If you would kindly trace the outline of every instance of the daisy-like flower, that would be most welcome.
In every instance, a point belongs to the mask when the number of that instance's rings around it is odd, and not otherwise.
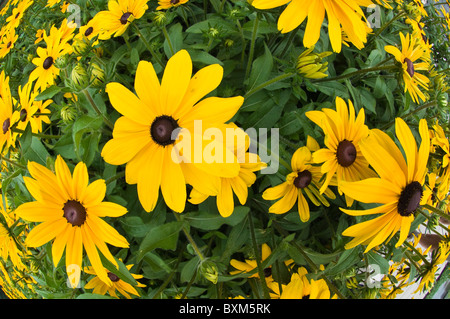
[[[106,40],[112,37],[116,37],[120,36],[125,32],[132,21],[136,19],[140,19],[144,14],[148,8],[147,4],[148,0],[109,0],[108,5],[108,10],[98,12],[93,18],[98,25],[101,31],[100,30],[99,40]]]
[[[11,95],[9,83],[9,77],[5,77],[4,71],[2,71],[0,75],[0,124],[2,125],[2,129],[0,131],[0,151],[4,151],[10,148],[13,144],[14,146],[17,133],[12,132],[11,127],[15,124],[13,116],[13,101]]]
[[[361,49],[367,40],[367,24],[361,6],[366,7],[373,3],[369,0],[316,0],[312,1],[308,0],[253,0],[252,5],[258,9],[270,9],[288,4],[279,17],[278,22],[278,29],[283,33],[289,32],[300,26],[307,17],[308,19],[303,39],[304,46],[308,48],[316,44],[320,37],[320,33],[326,12],[328,23],[328,35],[334,52],[340,52],[342,45],[342,31],[344,31],[348,37],[349,41],[353,43],[356,47]]]
[[[18,3],[17,7],[13,8],[11,15],[6,19],[6,23],[7,23],[9,29],[16,29],[19,25],[21,21],[26,10],[33,4],[33,0],[23,0]]]
[[[217,207],[222,217],[229,217],[233,212],[235,207],[234,203],[233,192],[235,193],[242,206],[246,203],[248,195],[248,189],[256,180],[256,176],[254,172],[258,171],[267,166],[266,164],[261,161],[258,155],[248,153],[249,143],[245,143],[246,145],[242,147],[243,152],[235,148],[234,152],[240,165],[239,175],[229,178],[224,177],[220,179],[220,185],[218,185],[218,193],[206,194],[196,188],[192,189],[189,200],[192,204],[199,204],[205,200],[210,196],[216,196]],[[238,128],[233,124],[226,127],[238,130],[236,131],[246,135],[244,137],[248,141],[248,135]],[[208,192],[207,188],[204,192]],[[214,178],[212,175],[210,178]]]
[[[18,89],[19,96],[20,110],[13,113],[13,123],[17,122],[17,128],[23,130],[24,130],[29,122],[33,133],[38,133],[39,127],[34,115],[38,110],[38,106],[34,102],[35,97],[38,95],[38,92],[32,90],[32,84],[33,83],[29,82],[22,87],[20,85]]]
[[[279,200],[269,208],[269,213],[282,214],[287,212],[298,202],[298,212],[302,222],[308,221],[310,217],[310,210],[306,197],[317,206],[323,205],[330,206],[325,197],[319,192],[322,175],[320,167],[312,165],[312,151],[318,150],[319,146],[313,138],[308,137],[307,146],[301,147],[293,154],[291,161],[291,166],[292,172],[286,177],[286,181],[279,185],[265,190],[262,196],[264,200]],[[335,195],[328,187],[322,192],[329,198],[334,199]]]
[[[281,294],[280,291],[279,284],[274,281],[268,284],[269,288],[273,291],[270,298],[277,299],[330,299],[331,295],[329,288],[324,279],[315,280],[313,279],[309,280],[306,275],[307,275],[307,270],[303,267],[299,267],[296,273],[292,274],[290,282],[287,284],[281,284]]]
[[[188,2],[190,0],[158,0],[158,5],[160,5],[156,8],[157,10],[168,9],[173,7],[177,7]]]
[[[127,212],[126,208],[114,203],[103,201],[106,191],[105,181],[100,179],[90,183],[86,165],[82,161],[75,166],[72,176],[69,168],[59,154],[55,162],[55,173],[40,164],[33,162],[28,162],[28,169],[32,177],[24,177],[25,185],[36,201],[24,203],[17,208],[15,213],[25,221],[40,223],[29,232],[25,242],[28,247],[39,247],[53,240],[52,247],[52,256],[55,268],[66,250],[66,267],[72,287],[77,287],[82,267],[83,247],[86,252],[90,262],[99,277],[106,283],[112,284],[101,262],[99,251],[112,263],[118,268],[118,264],[109,250],[107,243],[117,247],[127,248],[129,245],[126,239],[117,232],[114,228],[104,221],[101,217],[118,217],[123,215]]]
[[[257,269],[257,261],[254,259],[247,259],[243,262],[235,259],[231,259],[229,264],[237,270],[230,271],[230,275],[234,275],[238,274],[251,272]],[[265,242],[261,248],[261,259],[262,257],[261,263],[265,261],[272,253],[271,249]],[[266,282],[273,282],[272,273],[272,267],[270,266],[264,269],[264,274]],[[256,272],[248,277],[250,278],[259,278],[259,274],[260,273]]]
[[[396,47],[391,45],[385,46],[385,51],[391,54],[395,57],[396,61],[400,63],[402,67],[402,76],[405,88],[405,92],[408,92],[414,102],[418,103],[419,99],[423,101],[427,101],[427,98],[420,88],[428,90],[429,79],[430,78],[416,71],[429,71],[429,64],[427,61],[427,50],[421,44],[419,38],[408,34],[406,36],[400,33],[401,43],[401,51]]]
[[[151,63],[142,61],[138,64],[134,86],[137,96],[119,83],[108,83],[106,89],[112,106],[123,115],[115,123],[112,139],[106,143],[101,153],[105,161],[113,165],[121,165],[127,163],[125,171],[127,184],[136,184],[140,202],[146,211],[152,211],[156,204],[160,189],[167,205],[175,212],[183,212],[187,198],[186,183],[198,189],[210,188],[213,195],[217,190],[216,180],[211,180],[208,176],[223,177],[234,177],[239,174],[240,166],[234,154],[221,143],[206,139],[196,124],[204,128],[219,127],[232,118],[243,103],[243,98],[239,96],[227,98],[209,97],[197,102],[204,96],[216,88],[222,80],[223,70],[221,66],[216,64],[202,68],[192,78],[192,60],[186,50],[181,50],[170,58],[165,68],[161,84]],[[215,142],[217,147],[230,162],[205,161],[203,149]],[[188,136],[192,137],[192,143],[188,145],[183,143]],[[194,150],[190,152],[192,145]]]
[[[430,151],[430,138],[427,123],[425,119],[420,120],[419,127],[421,142],[419,150],[417,150],[416,140],[406,123],[400,118],[396,118],[395,123],[396,135],[406,155],[406,160],[393,140],[385,133],[377,129],[371,131],[370,135],[360,142],[361,151],[370,164],[378,174],[378,178],[370,178],[355,182],[341,182],[340,187],[344,193],[358,201],[365,203],[378,203],[382,205],[366,210],[356,210],[340,209],[345,213],[354,216],[361,216],[377,214],[381,214],[381,216],[350,226],[341,235],[355,237],[345,246],[349,249],[360,244],[367,245],[366,252],[388,240],[400,230],[400,235],[395,247],[400,246],[408,236],[411,224],[414,219],[414,213],[419,206],[423,192],[423,186],[427,169],[427,163]]]
[[[104,282],[96,275],[96,270],[92,267],[85,267],[84,271],[89,274],[95,275],[84,287],[84,289],[93,289],[94,294],[106,295],[107,293],[111,296],[115,298],[119,298],[116,291],[123,296],[128,299],[132,299],[132,295],[139,297],[140,295],[136,288],[121,279],[115,274],[105,269],[110,280],[112,284],[110,286]],[[143,275],[131,274],[134,279],[139,279],[143,278]],[[145,287],[145,285],[141,283],[137,282],[137,287]],[[125,266],[129,271],[133,265],[131,264]]]
[[[3,224],[4,220],[2,220],[2,216],[0,214],[0,257],[6,262],[9,258],[13,264],[17,269],[22,269],[25,267],[22,262],[21,258],[22,254],[16,243],[14,238],[12,235],[8,226]]]
[[[355,181],[375,176],[375,174],[369,167],[368,163],[362,154],[359,145],[360,140],[368,135],[369,129],[364,123],[365,119],[365,114],[364,109],[361,109],[355,118],[355,108],[350,100],[348,102],[348,107],[342,98],[336,96],[336,111],[334,110],[325,108],[320,111],[312,111],[306,112],[306,116],[321,128],[325,134],[324,143],[326,147],[318,150],[313,153],[313,163],[322,163],[321,168],[322,174],[326,174],[326,178],[320,189],[320,193],[323,193],[330,184],[334,177],[338,181]],[[353,202],[350,197],[346,196],[348,206]],[[340,191],[339,184],[337,189]]]
[[[41,47],[37,48],[37,53],[38,57],[34,58],[32,62],[36,67],[31,73],[29,77],[29,82],[32,82],[36,80],[35,85],[35,89],[39,89],[42,91],[55,83],[55,79],[59,74],[60,70],[55,66],[55,62],[59,57],[72,51],[71,46],[64,42],[62,42],[61,33],[56,31],[55,27],[53,25],[52,29],[55,30],[50,32],[50,35],[44,35],[44,40],[46,44],[46,48]]]
[[[0,58],[3,58],[10,52],[18,38],[18,36],[15,31],[15,29],[12,29],[2,36],[0,44]]]

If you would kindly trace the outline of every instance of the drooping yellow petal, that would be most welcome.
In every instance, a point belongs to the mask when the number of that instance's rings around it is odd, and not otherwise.
[[[161,183],[162,174],[164,159],[164,149],[154,144],[152,151],[148,153],[148,160],[145,164],[141,169],[141,172],[138,176],[137,185],[137,189],[140,203],[141,203],[144,209],[148,212],[152,211],[155,207],[159,196],[159,191]]]
[[[344,193],[352,198],[364,203],[377,203],[386,204],[398,201],[400,194],[402,190],[401,188],[387,181],[380,178],[369,178],[360,181],[352,182],[346,182],[342,181],[339,185],[339,187]]]
[[[63,218],[53,220],[40,223],[42,224],[37,225],[31,230],[26,239],[26,244],[30,247],[39,247],[45,244],[60,234],[64,227],[67,221]]]
[[[161,184],[161,191],[163,196],[166,203],[170,208],[176,212],[181,212],[184,210],[185,204],[187,197],[186,185],[185,180],[183,173],[179,164],[173,161],[171,155],[171,151],[172,147],[169,146],[164,152],[164,160],[162,169]]]

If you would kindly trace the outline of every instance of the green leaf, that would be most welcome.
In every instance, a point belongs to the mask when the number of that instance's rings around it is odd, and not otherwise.
[[[234,212],[229,217],[225,218],[215,212],[212,213],[205,211],[188,213],[184,215],[184,219],[189,222],[189,225],[196,228],[208,231],[216,230],[225,224],[232,226],[234,226],[242,222],[251,208],[244,206],[236,206]]]
[[[116,267],[112,262],[103,256],[103,254],[100,254],[100,256],[103,266],[109,271],[116,275],[122,280],[128,283],[133,286],[136,286],[137,284],[136,280],[134,278],[121,260],[114,258],[117,263],[119,267],[118,270]]]
[[[136,216],[128,216],[130,217],[125,217],[120,220],[121,224],[122,222],[122,227],[128,235],[139,238],[141,237],[145,237],[149,232],[151,228],[151,225],[147,224],[144,223],[140,217]]]
[[[63,89],[55,85],[49,87],[35,97],[35,101],[40,101],[49,99],[53,98],[53,96],[60,92]]]
[[[358,246],[351,249],[345,250],[340,256],[336,264],[335,265],[331,264],[330,266],[325,269],[325,274],[328,275],[333,276],[343,272],[351,267],[355,266],[360,260],[361,262],[361,258],[359,254],[361,250],[361,246]]]
[[[153,250],[157,248],[168,250],[175,250],[177,244],[179,233],[186,223],[182,221],[178,221],[174,222],[170,222],[162,225],[159,225],[153,228],[142,241],[139,248],[136,259],[140,261],[146,253]]]
[[[390,268],[389,262],[386,258],[373,251],[371,251],[366,254],[369,265],[378,265],[380,272],[380,274],[388,274],[389,272],[389,266]],[[371,268],[375,269],[373,266]]]
[[[268,80],[273,66],[273,58],[271,53],[267,46],[264,43],[264,53],[253,61],[252,67],[248,81],[248,91],[249,91],[258,85]]]
[[[72,136],[74,144],[74,149],[78,156],[81,156],[80,152],[81,146],[81,142],[84,134],[90,132],[97,130],[102,126],[103,120],[101,117],[92,117],[87,115],[83,115],[76,120],[73,125],[72,130]]]
[[[185,263],[181,271],[180,276],[180,281],[183,282],[189,282],[196,272],[198,266],[200,261],[198,256],[194,256],[194,257],[189,260],[189,261]]]

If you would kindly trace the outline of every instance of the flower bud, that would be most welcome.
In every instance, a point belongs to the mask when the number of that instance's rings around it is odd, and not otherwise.
[[[93,62],[94,63],[91,63],[89,70],[90,76],[90,80],[91,86],[96,87],[101,87],[104,82],[104,75],[105,75],[104,71],[97,63]]]
[[[68,124],[69,123],[73,121],[76,115],[76,112],[70,106],[66,105],[61,109],[60,113],[62,121]]]
[[[214,284],[216,284],[218,280],[218,269],[216,264],[212,261],[208,260],[204,260],[200,265],[199,267],[199,271],[202,276]]]
[[[85,88],[89,85],[89,77],[85,69],[81,64],[77,64],[72,70],[71,77],[72,83],[76,90],[81,90]]]

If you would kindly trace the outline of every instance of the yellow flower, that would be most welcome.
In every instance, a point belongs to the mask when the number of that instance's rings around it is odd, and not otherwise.
[[[103,201],[106,191],[105,181],[100,179],[89,184],[89,177],[86,165],[82,162],[78,163],[75,167],[72,175],[67,165],[59,154],[55,162],[55,173],[40,164],[33,162],[28,162],[28,169],[32,177],[24,177],[25,185],[36,201],[24,203],[15,210],[16,214],[26,221],[40,223],[29,232],[25,242],[29,247],[39,247],[52,240],[52,257],[55,268],[66,250],[66,267],[72,287],[76,288],[79,282],[83,256],[83,247],[86,252],[91,264],[102,281],[106,283],[111,282],[102,264],[98,250],[111,262],[118,267],[117,263],[105,243],[118,247],[128,247],[128,241],[113,228],[101,218],[104,217],[118,217],[123,215],[128,211],[123,207],[115,203]]]
[[[84,287],[84,289],[93,289],[94,294],[106,295],[106,293],[115,298],[119,298],[116,292],[117,291],[123,296],[128,299],[132,299],[132,295],[139,297],[139,292],[133,286],[121,279],[115,274],[105,269],[106,272],[111,284],[108,284],[101,280],[99,276],[96,274],[96,270],[92,267],[87,267],[83,270],[89,274],[96,275],[95,277],[90,280]],[[143,275],[130,274],[135,279],[139,279],[143,278]],[[137,287],[145,287],[145,285],[137,282]],[[129,271],[133,265],[131,264],[125,266]]]
[[[177,7],[188,2],[190,0],[158,0],[158,4],[159,6],[155,9],[159,10],[164,9],[168,9],[173,7]]]
[[[2,129],[0,131],[0,151],[4,151],[10,148],[13,144],[14,146],[17,135],[17,133],[12,132],[11,128],[14,124],[13,113],[13,101],[11,95],[9,83],[9,77],[5,77],[4,71],[2,71],[0,75],[0,124],[2,125]]]
[[[401,44],[402,49],[401,51],[396,47],[391,45],[385,46],[385,51],[393,55],[397,61],[402,65],[402,76],[405,88],[405,92],[408,92],[414,102],[418,103],[419,99],[423,101],[427,101],[427,98],[420,88],[421,87],[427,91],[429,79],[424,75],[416,71],[429,71],[429,64],[427,61],[427,51],[420,43],[420,39],[409,34],[405,36],[400,32]]]
[[[106,89],[111,103],[116,110],[123,115],[115,123],[112,139],[106,143],[101,154],[106,162],[115,165],[126,164],[126,181],[130,184],[136,184],[140,202],[146,211],[152,211],[156,205],[160,188],[166,204],[175,212],[183,212],[187,198],[186,183],[198,189],[209,188],[212,193],[217,193],[217,186],[221,177],[234,177],[238,175],[240,167],[235,155],[221,143],[207,140],[197,125],[201,125],[203,129],[214,127],[219,127],[232,118],[244,101],[240,96],[227,98],[209,97],[197,102],[204,96],[216,88],[222,80],[223,70],[221,66],[216,64],[202,68],[192,78],[192,61],[187,51],[181,50],[169,59],[160,82],[151,63],[142,60],[137,67],[135,83],[136,96],[120,83],[108,83]],[[203,155],[204,148],[212,145],[223,151],[223,158],[231,159],[231,162],[207,162]],[[184,141],[186,136],[192,136],[192,145],[185,146]],[[193,144],[194,152],[190,151]],[[205,146],[205,141],[210,142]]]
[[[308,19],[303,39],[304,46],[308,48],[316,44],[320,37],[320,32],[326,12],[328,23],[328,35],[334,52],[340,52],[342,45],[342,34],[341,30],[345,32],[349,39],[357,48],[361,49],[367,40],[367,24],[361,6],[367,7],[373,3],[369,0],[299,0],[253,0],[252,5],[258,9],[270,9],[288,4],[279,17],[278,22],[278,29],[283,33],[289,32],[300,26],[307,17]]]
[[[326,51],[327,52],[316,53],[312,52],[314,49],[314,45],[304,51],[297,59],[297,63],[296,67],[298,72],[307,78],[316,79],[328,77],[326,73],[328,69],[328,62],[322,62],[323,58],[324,58],[332,54],[332,52]]]
[[[307,276],[307,270],[303,267],[299,267],[297,271],[291,275],[290,283],[286,284],[281,284],[281,294],[280,291],[279,284],[274,281],[267,284],[272,291],[271,298],[274,299],[330,299],[331,296],[329,288],[324,279],[314,280],[315,279],[308,280]]]
[[[33,83],[29,82],[22,87],[20,85],[18,89],[19,96],[20,110],[14,112],[13,117],[13,123],[17,122],[17,128],[24,131],[27,126],[29,122],[33,133],[39,133],[39,124],[34,115],[38,110],[38,105],[34,103],[34,99],[39,94],[36,91],[32,92],[32,84]]]
[[[243,262],[235,259],[231,259],[229,264],[237,270],[230,271],[230,275],[234,275],[244,273],[248,273],[254,271],[257,267],[257,261],[254,259],[247,259]],[[261,259],[262,257],[261,263],[265,261],[272,253],[271,249],[265,242],[261,248]],[[272,276],[272,267],[270,266],[264,269],[264,274],[266,282],[270,282],[273,281]],[[259,272],[255,272],[255,273],[249,276],[249,278],[259,278]]]
[[[15,31],[15,29],[12,29],[4,35],[2,36],[0,44],[0,58],[2,58],[6,56],[14,46],[14,45],[18,38],[18,36]]]
[[[52,30],[49,36],[44,35],[44,40],[46,44],[46,48],[38,47],[37,52],[38,56],[32,60],[32,63],[37,66],[31,73],[29,77],[29,82],[32,82],[36,80],[35,89],[45,90],[49,86],[53,85],[55,79],[59,74],[60,70],[55,65],[55,61],[61,56],[70,52],[72,47],[65,42],[62,42],[61,33],[56,31],[56,27],[52,26]]]
[[[269,213],[282,214],[288,212],[298,201],[298,212],[302,222],[308,221],[310,217],[310,211],[309,206],[306,200],[306,196],[317,206],[324,205],[329,207],[329,203],[323,195],[319,193],[322,175],[320,167],[312,166],[312,157],[311,152],[318,149],[319,147],[316,141],[309,136],[307,146],[301,147],[293,154],[291,161],[291,166],[292,172],[286,178],[285,182],[269,189],[265,190],[262,196],[264,200],[279,200],[269,208]],[[325,188],[324,193],[328,198],[334,199],[335,195],[329,188]]]
[[[348,107],[343,99],[336,97],[336,111],[325,108],[320,111],[310,111],[306,113],[307,117],[321,128],[325,135],[324,143],[326,147],[316,151],[313,154],[313,163],[322,163],[321,170],[322,174],[326,174],[326,178],[320,189],[320,193],[323,193],[335,177],[338,181],[357,181],[366,178],[375,176],[361,152],[359,145],[360,140],[368,135],[369,129],[364,123],[365,119],[365,114],[364,109],[361,109],[355,119],[355,108],[349,99]],[[351,205],[352,201],[351,196],[346,196],[347,204]],[[340,191],[339,184],[337,189]]]
[[[98,12],[93,19],[96,20],[92,23],[97,23],[100,30],[99,39],[104,40],[109,39],[111,36],[116,37],[120,36],[125,32],[132,21],[136,19],[140,19],[148,8],[147,4],[148,0],[109,0],[108,5],[108,10]]]
[[[381,216],[371,219],[349,227],[341,235],[355,237],[345,248],[351,248],[360,244],[367,245],[365,252],[390,239],[400,229],[400,235],[395,247],[399,246],[406,240],[416,210],[419,206],[422,195],[430,149],[430,139],[426,120],[422,119],[419,124],[419,131],[422,141],[418,151],[414,136],[408,126],[401,118],[397,118],[395,122],[396,135],[405,152],[406,160],[392,139],[385,133],[376,129],[371,131],[370,136],[360,142],[361,151],[370,164],[378,174],[379,178],[371,178],[356,182],[341,182],[340,187],[344,193],[357,200],[364,203],[378,203],[382,205],[366,210],[354,210],[340,209],[345,213],[354,216],[381,214]]]

